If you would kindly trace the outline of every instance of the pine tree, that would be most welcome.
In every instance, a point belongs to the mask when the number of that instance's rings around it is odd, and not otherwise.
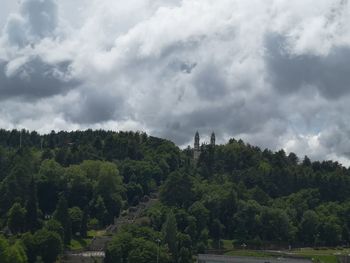
[[[177,224],[175,216],[173,212],[171,211],[170,211],[167,216],[166,222],[165,222],[163,226],[163,230],[164,240],[168,247],[172,255],[174,262],[177,262],[177,237],[176,239],[177,233]]]
[[[80,231],[80,235],[84,238],[88,237],[87,236],[87,228],[88,218],[89,214],[88,216],[89,210],[87,205],[84,209],[81,225]]]
[[[58,202],[55,213],[54,214],[54,218],[61,223],[64,229],[64,243],[65,245],[69,245],[71,240],[72,232],[71,226],[71,222],[68,209],[68,203],[66,198],[64,194],[62,194]]]
[[[25,218],[26,212],[25,208],[22,207],[20,203],[14,203],[14,204],[11,208],[8,213],[8,223],[7,221],[8,226],[12,232],[16,234],[19,233],[23,232],[25,227]]]
[[[38,210],[37,191],[36,186],[33,176],[29,187],[29,198],[26,204],[26,218],[27,230],[31,231],[33,234],[40,227],[38,217]]]

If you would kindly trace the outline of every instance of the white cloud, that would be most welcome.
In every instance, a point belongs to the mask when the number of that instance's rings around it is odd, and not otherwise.
[[[143,130],[172,139],[181,145],[190,141],[195,130],[205,134],[215,130],[221,142],[228,137],[241,137],[254,144],[275,149],[284,148],[302,155],[307,154],[316,159],[332,157],[348,164],[349,153],[345,150],[350,143],[349,135],[346,131],[350,129],[346,115],[348,111],[350,77],[346,69],[350,47],[350,8],[347,1],[319,0],[316,5],[312,0],[289,1],[285,0],[250,1],[224,0],[217,2],[206,0],[168,0],[124,1],[118,0],[88,1],[23,0],[17,12],[9,14],[0,39],[0,61],[4,71],[0,78],[1,114],[0,123],[4,128],[23,127],[45,131],[53,129],[103,128]],[[15,111],[19,104],[24,109]]]

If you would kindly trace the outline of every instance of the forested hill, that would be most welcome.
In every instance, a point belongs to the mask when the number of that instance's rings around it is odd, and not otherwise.
[[[133,226],[125,229],[117,235],[106,251],[106,262],[117,262],[116,258],[124,257],[126,262],[148,262],[147,257],[155,258],[152,253],[157,253],[157,240],[161,240],[160,262],[190,262],[192,254],[205,251],[209,246],[220,246],[221,239],[230,239],[236,244],[245,244],[257,248],[268,245],[329,246],[348,244],[350,240],[350,171],[338,163],[330,161],[312,162],[306,157],[299,159],[293,152],[288,155],[283,151],[274,152],[260,149],[232,139],[227,144],[214,146],[202,145],[199,161],[194,161],[192,149],[181,150],[170,141],[149,136],[144,133],[102,131],[53,132],[41,136],[37,132],[0,130],[0,227],[9,239],[0,238],[0,262],[34,262],[39,256],[46,262],[53,262],[64,247],[69,248],[73,239],[86,238],[89,230],[103,229],[128,208],[137,205],[142,197],[153,192],[159,192],[160,202],[147,211],[147,219],[138,227]],[[132,257],[142,254],[145,261]],[[23,261],[12,261],[15,255]]]

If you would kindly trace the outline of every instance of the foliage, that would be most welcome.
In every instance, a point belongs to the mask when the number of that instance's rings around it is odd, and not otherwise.
[[[112,242],[108,246],[106,253],[105,263],[126,262],[135,263],[142,262],[146,263],[151,262],[156,263],[158,258],[158,262],[163,263],[169,262],[169,258],[167,254],[166,248],[160,243],[160,233],[153,230],[151,228],[143,227],[128,226],[115,236]]]
[[[7,221],[8,226],[13,233],[19,233],[24,231],[26,224],[26,209],[22,207],[20,203],[15,203],[11,208],[8,213],[8,223]]]
[[[338,246],[350,243],[350,170],[333,161],[312,161],[306,156],[302,158],[282,150],[274,152],[249,145],[240,140],[231,139],[224,145],[202,145],[198,162],[193,162],[191,147],[181,151],[174,143],[137,132],[118,132],[99,130],[94,131],[54,132],[44,135],[35,132],[12,130],[0,130],[0,229],[7,227],[21,240],[21,244],[0,238],[0,261],[5,262],[7,253],[14,261],[23,259],[20,247],[24,244],[27,262],[34,262],[38,259],[47,262],[47,257],[42,249],[47,245],[56,255],[60,249],[59,241],[70,247],[72,233],[85,238],[90,229],[102,229],[113,223],[114,219],[155,192],[159,192],[159,201],[142,216],[147,216],[150,227],[132,226],[117,235],[107,251],[107,260],[114,262],[122,258],[126,262],[141,262],[145,258],[151,262],[156,259],[158,243],[160,247],[161,262],[175,261],[184,262],[191,260],[192,254],[205,251],[212,244],[219,248],[226,239],[235,240],[236,244],[244,243],[253,248],[259,248],[266,245],[293,246]],[[18,145],[20,133],[22,134],[22,148]]]

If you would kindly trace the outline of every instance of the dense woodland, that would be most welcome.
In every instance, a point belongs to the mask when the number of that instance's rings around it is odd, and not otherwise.
[[[130,225],[120,230],[107,248],[105,263],[127,262],[131,263],[156,262],[159,247],[159,263],[173,262],[186,263],[192,261],[192,255],[205,251],[210,247],[220,248],[222,239],[231,239],[236,246],[246,245],[253,248],[300,246],[340,246],[350,244],[350,170],[333,161],[313,162],[306,156],[300,159],[293,153],[287,154],[282,150],[275,152],[260,149],[233,138],[225,145],[203,145],[200,159],[194,163],[192,149],[181,150],[173,142],[149,136],[144,133],[101,131],[52,132],[42,136],[35,132],[0,130],[0,225],[3,234],[0,238],[0,262],[9,263],[42,262],[53,263],[75,236],[85,237],[90,229],[102,229],[109,225],[125,210],[138,204],[141,198],[154,192],[159,192],[159,202],[146,211],[145,218],[140,225]]]

